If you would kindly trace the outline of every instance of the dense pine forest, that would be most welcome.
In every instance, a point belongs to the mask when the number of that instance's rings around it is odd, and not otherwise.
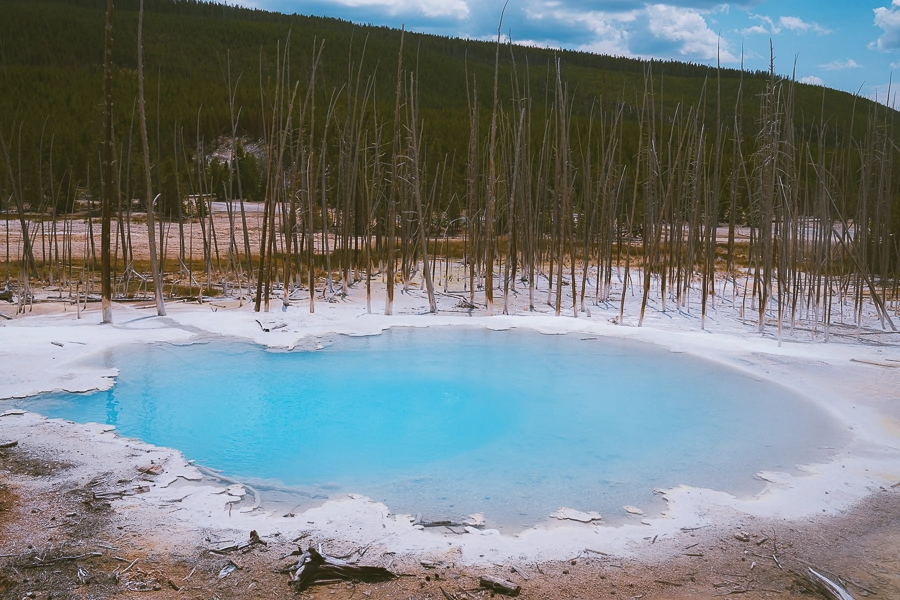
[[[114,293],[125,299],[154,271],[158,300],[197,287],[208,293],[231,286],[254,292],[258,310],[277,287],[288,303],[293,289],[319,290],[326,299],[377,274],[388,282],[386,312],[390,313],[394,284],[420,276],[431,298],[439,262],[446,291],[451,256],[463,265],[468,302],[493,312],[495,300],[527,287],[531,305],[541,276],[549,305],[577,316],[587,303],[623,301],[627,286],[639,286],[645,307],[651,292],[680,306],[688,294],[700,295],[703,313],[714,294],[742,295],[758,314],[759,326],[805,318],[828,326],[836,303],[852,302],[857,321],[870,301],[887,328],[897,310],[900,248],[895,112],[866,99],[776,75],[777,70],[751,72],[438,37],[329,19],[281,14],[188,0],[145,0],[139,53],[139,0],[117,0],[112,18],[112,161],[103,159],[105,0],[3,1],[0,5],[0,206],[7,218],[6,288],[42,281],[62,286],[100,269],[100,250],[93,242],[105,181],[112,191]],[[156,267],[134,252],[132,214],[139,214],[177,241],[150,251]],[[90,241],[79,254],[65,240],[75,221],[89,223]],[[228,232],[214,232],[213,201],[227,205]],[[261,207],[261,230],[249,235],[249,203]],[[191,235],[202,239],[202,256],[192,255]],[[10,248],[10,226],[24,232]]]

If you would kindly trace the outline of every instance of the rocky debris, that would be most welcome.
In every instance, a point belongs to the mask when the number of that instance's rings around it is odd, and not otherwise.
[[[550,517],[560,520],[570,520],[583,523],[590,523],[594,521],[598,521],[602,519],[601,514],[595,511],[581,511],[574,509],[563,507],[560,508],[557,512],[550,514]]]
[[[161,474],[164,472],[164,468],[158,464],[150,464],[150,465],[139,467],[138,471],[144,474],[156,476]]]
[[[512,596],[517,596],[522,588],[513,582],[502,578],[489,575],[482,575],[479,580],[480,586],[504,594]]]
[[[382,567],[372,566],[362,566],[320,553],[315,547],[309,547],[306,551],[301,553],[298,562],[288,570],[293,572],[290,583],[294,590],[299,593],[320,581],[339,579],[367,582],[385,582],[396,578],[395,574]]]
[[[242,552],[246,552],[258,545],[267,546],[267,542],[261,539],[256,530],[251,530],[247,541],[236,544],[230,544],[226,546],[215,548],[210,548],[209,551],[214,554],[223,554],[236,551]]]

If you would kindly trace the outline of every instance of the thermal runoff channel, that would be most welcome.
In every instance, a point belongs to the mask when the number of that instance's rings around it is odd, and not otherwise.
[[[396,328],[372,337],[324,336],[304,350],[272,351],[246,343],[218,341],[187,346],[161,345],[123,346],[106,353],[101,360],[121,371],[113,389],[85,395],[60,394],[25,400],[22,406],[53,417],[115,425],[120,434],[179,449],[188,458],[264,487],[284,487],[322,499],[357,492],[386,503],[393,512],[419,513],[430,519],[451,519],[482,511],[491,525],[509,531],[534,525],[562,506],[600,512],[612,522],[626,504],[641,507],[651,515],[662,507],[653,490],[685,484],[747,495],[761,491],[760,470],[795,471],[795,465],[825,461],[832,450],[819,447],[824,438],[833,447],[846,437],[827,414],[788,389],[692,356],[629,340],[456,327],[419,329]]]

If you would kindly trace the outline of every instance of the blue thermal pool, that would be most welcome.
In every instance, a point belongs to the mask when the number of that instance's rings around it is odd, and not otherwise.
[[[120,346],[95,359],[121,371],[112,390],[85,394],[52,394],[17,402],[22,407],[53,417],[115,425],[122,435],[181,450],[187,458],[266,489],[288,489],[314,499],[357,492],[386,503],[393,512],[420,513],[425,520],[453,519],[484,511],[489,525],[511,531],[542,521],[560,506],[600,511],[608,522],[621,518],[623,505],[637,505],[652,514],[663,506],[652,490],[686,484],[748,495],[763,489],[755,473],[762,470],[794,471],[794,465],[826,461],[831,450],[820,448],[823,439],[833,448],[847,440],[839,425],[809,401],[780,386],[698,358],[627,340],[456,327],[419,329],[396,328],[373,337],[324,336],[318,349],[271,351],[247,343],[219,341],[183,346],[165,344]]]

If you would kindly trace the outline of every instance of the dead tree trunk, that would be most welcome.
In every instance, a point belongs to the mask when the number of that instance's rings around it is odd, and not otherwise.
[[[104,85],[105,93],[104,132],[103,154],[104,170],[102,182],[101,272],[101,301],[102,323],[112,323],[111,297],[112,291],[110,256],[110,230],[112,197],[113,193],[112,184],[113,141],[112,136],[112,26],[114,7],[114,0],[107,0],[107,7],[105,33]]]
[[[166,316],[163,294],[163,283],[158,262],[154,218],[155,213],[150,170],[150,160],[146,118],[144,90],[142,37],[143,11],[143,0],[140,0],[139,8],[137,57],[138,61],[138,101],[143,158],[144,168],[148,235],[151,269],[154,286],[154,292],[158,316]],[[108,227],[108,222],[104,218],[104,228]],[[105,179],[110,179],[110,173],[106,172]],[[106,203],[108,199],[104,199],[104,210],[107,210]]]

